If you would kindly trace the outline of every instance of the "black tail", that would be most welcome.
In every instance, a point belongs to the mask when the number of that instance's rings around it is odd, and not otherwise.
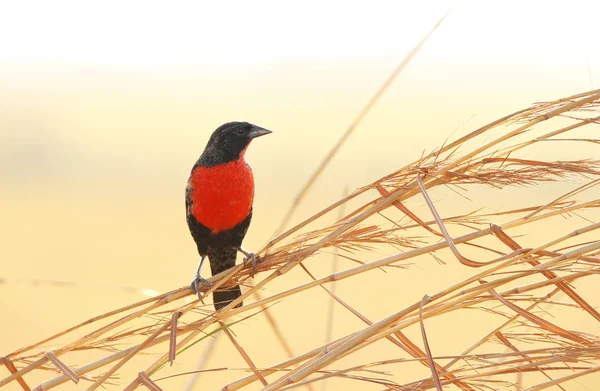
[[[237,298],[241,296],[241,290],[239,286],[231,288],[227,288],[231,290],[223,291],[215,291],[213,294],[213,299],[215,310],[219,311],[218,310],[226,306],[231,302]],[[243,304],[241,303],[234,308],[240,307]]]
[[[208,257],[210,262],[212,275],[215,275],[234,266],[235,264],[237,252],[235,249],[228,248],[226,249],[221,249],[209,250]],[[226,306],[234,300],[241,296],[241,290],[239,286],[235,286],[233,287],[221,288],[213,293],[213,300],[214,306],[217,311]],[[243,303],[239,303],[236,307],[240,307]]]

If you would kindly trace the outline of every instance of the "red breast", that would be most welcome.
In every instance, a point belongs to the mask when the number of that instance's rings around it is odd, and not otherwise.
[[[247,217],[252,207],[254,195],[254,180],[252,171],[243,158],[243,152],[239,159],[210,167],[198,167],[191,172],[190,183],[192,190],[192,213],[199,222],[210,229],[213,234],[233,228]]]

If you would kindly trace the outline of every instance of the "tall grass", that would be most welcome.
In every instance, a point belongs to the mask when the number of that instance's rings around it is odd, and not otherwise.
[[[597,285],[600,268],[599,222],[592,219],[600,200],[592,196],[600,181],[599,154],[568,161],[544,161],[528,157],[530,147],[558,138],[571,148],[583,144],[597,145],[600,140],[570,136],[578,128],[600,125],[596,111],[600,98],[600,89],[533,106],[504,117],[440,147],[372,183],[363,186],[271,240],[260,250],[257,268],[260,278],[253,282],[241,264],[209,279],[213,286],[203,294],[202,300],[217,288],[240,283],[245,287],[242,297],[216,313],[198,298],[186,303],[192,295],[188,286],[103,314],[5,356],[2,361],[12,374],[0,380],[0,387],[13,382],[28,391],[27,378],[32,370],[58,373],[34,389],[47,391],[69,381],[87,380],[89,390],[117,382],[116,375],[123,366],[137,368],[138,377],[117,381],[127,391],[141,385],[157,390],[161,368],[193,345],[208,343],[207,336],[223,332],[247,364],[252,373],[224,386],[223,390],[236,390],[260,381],[265,390],[289,389],[335,377],[381,385],[385,389],[412,390],[441,389],[449,384],[465,390],[525,388],[537,391],[600,371],[600,340],[593,330],[565,328],[559,312],[551,321],[540,315],[539,309],[550,312],[558,305],[578,309],[599,322],[599,296],[582,298],[573,287],[583,280],[593,279]],[[326,344],[316,343],[300,354],[266,368],[258,367],[230,329],[238,322],[266,313],[275,328],[277,320],[269,311],[272,304],[285,306],[288,298],[314,288],[324,289],[340,306],[364,322],[364,327]],[[447,262],[459,262],[471,275],[401,309],[387,302],[388,317],[372,321],[328,288],[332,282],[353,278],[374,269],[415,262],[425,254]],[[582,185],[556,198],[526,197],[520,207],[491,213],[476,211],[448,217],[439,212],[429,193],[446,187],[464,195],[483,186],[500,192],[507,186],[529,187],[548,181],[573,183],[576,178]],[[432,356],[426,333],[428,322],[455,312],[473,308],[484,310],[477,313],[504,319],[500,325],[490,328],[452,355]],[[357,262],[355,266],[317,278],[303,262],[328,249],[336,249],[340,255]],[[343,367],[344,358],[384,339],[398,348],[398,358]],[[520,232],[538,228],[540,222],[557,225],[557,217],[583,222],[569,234],[546,230],[535,246],[523,247],[511,232],[520,227]],[[399,383],[381,376],[380,366],[400,368],[417,362],[430,369],[430,375]],[[304,270],[312,281],[268,295],[258,292],[296,267]],[[135,364],[150,347],[159,347],[163,353],[148,367]],[[429,206],[431,221],[407,207],[409,201],[421,199]],[[72,369],[64,362],[75,363],[82,354],[97,351],[101,358]],[[368,252],[376,256],[383,248],[393,249],[393,255],[363,262],[354,254]],[[535,384],[517,383],[515,375],[540,373]],[[421,339],[408,338],[405,329],[419,327]],[[481,334],[481,325],[473,323],[464,326],[478,331],[472,335]],[[467,232],[459,236],[452,236],[453,226]],[[448,247],[450,256],[439,253]],[[360,295],[371,294],[367,286]],[[244,307],[233,308],[243,299]],[[565,301],[554,300],[561,293]],[[568,370],[570,375],[554,376]],[[282,332],[278,341],[286,343]],[[48,345],[57,347],[48,353]],[[71,342],[56,345],[58,340]]]

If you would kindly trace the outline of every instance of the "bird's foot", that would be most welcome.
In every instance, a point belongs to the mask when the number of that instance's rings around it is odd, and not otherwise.
[[[252,262],[252,265],[250,273],[250,276],[253,278],[255,274],[256,262],[256,257],[254,253],[250,252],[248,253],[247,253],[243,261],[244,268],[245,267],[246,267],[249,260],[253,261]]]
[[[201,295],[200,286],[203,285],[207,287],[208,288],[210,288],[211,284],[205,279],[198,274],[197,274],[191,284],[190,283],[190,288],[194,294],[196,294],[200,299]]]

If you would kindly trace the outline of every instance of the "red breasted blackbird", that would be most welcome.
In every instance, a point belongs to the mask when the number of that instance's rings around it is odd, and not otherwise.
[[[198,283],[209,283],[199,275],[203,260],[208,256],[213,276],[235,265],[237,251],[245,254],[244,265],[248,260],[252,260],[252,275],[256,262],[255,255],[243,249],[242,244],[251,220],[254,194],[254,180],[251,168],[245,161],[244,157],[247,147],[254,138],[271,133],[270,131],[246,122],[231,122],[218,127],[211,136],[204,151],[193,167],[186,187],[186,215],[189,228],[200,255],[200,262],[191,289],[199,295]],[[241,295],[240,286],[213,292],[213,302],[217,311]]]

